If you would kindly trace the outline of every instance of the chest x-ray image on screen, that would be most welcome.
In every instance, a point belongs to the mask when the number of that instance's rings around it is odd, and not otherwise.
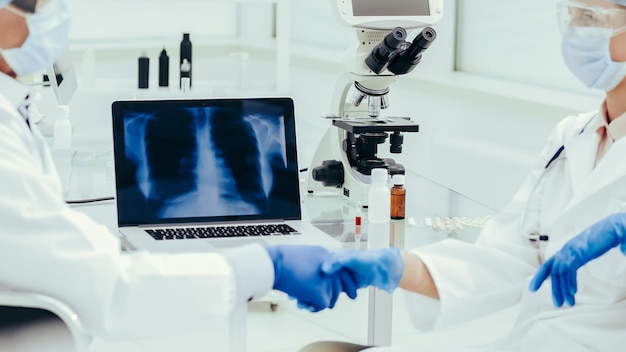
[[[271,216],[272,211],[284,212],[284,208],[293,206],[294,202],[299,202],[298,194],[286,194],[280,189],[294,189],[290,183],[297,182],[297,164],[288,160],[296,156],[288,156],[285,132],[285,113],[280,105],[249,101],[245,104],[214,103],[209,106],[180,106],[187,104],[174,102],[170,104],[140,104],[137,109],[126,109],[123,113],[125,160],[117,160],[118,195],[130,200],[119,213],[129,218],[122,222],[133,222],[133,218],[167,222],[172,219],[243,217],[261,215],[266,218]]]

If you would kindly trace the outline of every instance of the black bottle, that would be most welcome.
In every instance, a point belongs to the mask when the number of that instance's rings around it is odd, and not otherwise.
[[[138,63],[138,88],[145,89],[149,88],[149,58],[144,51],[140,57],[139,56]]]
[[[182,65],[185,59],[187,59],[188,63],[192,65],[192,44],[189,37],[189,33],[183,33],[183,39],[180,45],[180,60],[179,65]],[[188,75],[188,77],[186,72],[185,75],[189,78],[189,87],[192,87],[191,70],[190,68]],[[182,88],[182,80],[183,76],[181,71],[181,79],[180,88]]]
[[[164,48],[161,53],[159,59],[159,86],[162,87],[168,87],[169,85],[169,57],[166,52],[165,48]]]

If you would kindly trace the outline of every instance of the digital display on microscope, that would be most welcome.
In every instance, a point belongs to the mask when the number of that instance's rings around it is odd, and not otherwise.
[[[415,0],[388,0],[384,1],[376,0],[352,0],[353,14],[355,16],[428,16],[431,14],[429,0],[424,0],[419,1]]]
[[[444,0],[333,0],[335,4],[335,13],[342,23],[351,27],[372,30],[389,30],[399,27],[410,29],[421,28],[425,26],[432,26],[441,20],[444,11],[443,4]]]

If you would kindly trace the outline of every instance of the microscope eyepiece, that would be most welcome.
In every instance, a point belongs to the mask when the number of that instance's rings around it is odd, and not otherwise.
[[[384,70],[389,62],[396,54],[402,50],[402,47],[406,42],[407,33],[405,29],[401,27],[396,27],[375,47],[372,50],[365,60],[366,65],[375,73],[378,74]]]
[[[420,56],[427,49],[428,49],[435,39],[436,37],[436,33],[434,29],[430,27],[426,27],[422,31],[415,39],[403,54],[408,58],[414,59]]]
[[[436,38],[436,31],[430,27],[426,27],[422,31],[413,41],[403,53],[395,56],[393,61],[389,63],[388,68],[389,71],[397,75],[409,73],[420,63],[423,52],[427,50]]]
[[[385,44],[390,48],[394,48],[394,49],[398,48],[405,42],[407,35],[407,34],[406,30],[401,27],[396,27],[392,32],[387,35],[384,39]]]

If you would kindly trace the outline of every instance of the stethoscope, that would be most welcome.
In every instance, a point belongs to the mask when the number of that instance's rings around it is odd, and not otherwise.
[[[519,226],[519,230],[531,243],[545,243],[549,240],[549,236],[546,234],[524,232],[524,225],[526,221],[526,216],[533,199],[546,174],[547,174],[551,167],[560,162],[564,161],[566,158],[564,153],[566,145],[562,144],[549,160],[546,164],[540,176],[539,176],[532,189],[527,200],[524,210],[520,218]],[[577,135],[581,135],[592,121],[597,117],[596,113],[583,127]]]

